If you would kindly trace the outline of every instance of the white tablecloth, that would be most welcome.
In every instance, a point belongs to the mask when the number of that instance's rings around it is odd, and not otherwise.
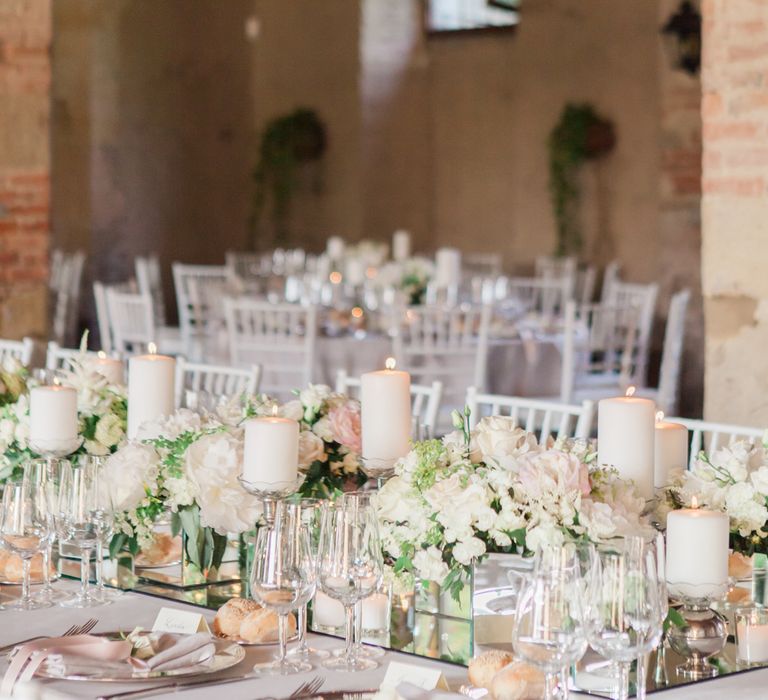
[[[189,606],[140,594],[126,593],[120,600],[109,606],[84,610],[72,610],[57,608],[27,612],[0,611],[0,645],[37,635],[61,633],[73,624],[82,622],[91,617],[100,619],[96,631],[126,630],[136,626],[150,628],[160,607],[164,606],[203,612],[210,621],[214,613]],[[381,684],[388,662],[394,660],[441,669],[452,688],[457,690],[466,680],[466,668],[389,651],[376,671],[357,673],[338,673],[317,669],[302,675],[263,679],[250,679],[223,686],[219,694],[229,700],[254,700],[258,698],[283,698],[288,696],[302,683],[319,675],[326,680],[321,690],[370,690]],[[768,669],[734,675],[679,688],[662,691],[658,696],[662,700],[720,700],[725,697],[735,700],[749,700],[768,697]],[[131,689],[148,686],[148,684],[117,684],[56,681],[36,681],[38,697],[46,699],[65,698],[92,698]],[[241,675],[247,672],[252,664],[266,659],[273,650],[249,648],[246,660],[239,665],[218,675],[223,678]],[[203,700],[217,696],[216,686],[208,686],[183,692],[184,700]],[[340,645],[340,640],[311,634],[311,645],[321,648],[334,648]],[[159,698],[180,697],[172,692],[152,696]],[[0,673],[5,673],[6,663],[3,659],[0,663]],[[74,586],[74,582],[61,582],[65,586]]]

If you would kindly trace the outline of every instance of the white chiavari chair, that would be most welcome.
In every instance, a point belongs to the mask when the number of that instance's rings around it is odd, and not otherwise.
[[[559,437],[590,438],[595,410],[595,404],[587,399],[580,404],[569,404],[543,400],[481,393],[474,387],[468,387],[465,404],[470,410],[470,425],[473,429],[482,417],[504,415],[511,417],[517,425],[527,431],[536,433],[540,443],[550,436]]]
[[[226,266],[206,265],[189,265],[176,262],[172,266],[182,344],[187,357],[196,361],[201,361],[216,349],[216,343],[225,331],[224,298],[231,293],[237,293],[236,283],[231,278]]]
[[[129,354],[146,351],[150,343],[156,343],[158,352],[168,352],[157,341],[155,330],[152,300],[148,294],[127,292],[116,288],[107,287],[105,291],[108,316],[113,344],[113,349],[124,354]]]
[[[634,306],[622,307],[609,307],[601,304],[579,305],[570,301],[566,307],[563,341],[560,400],[565,403],[578,403],[585,400],[593,400],[621,393],[634,382],[636,357],[639,351],[637,330],[638,312]]]
[[[60,346],[56,341],[49,341],[47,347],[45,368],[49,370],[69,369],[71,365],[71,361],[83,356],[93,358],[99,357],[99,351],[81,351],[80,348],[68,348]]]
[[[572,298],[572,280],[565,278],[539,278],[511,277],[506,282],[506,300],[514,299],[529,311],[536,312],[547,318],[553,318],[563,313],[567,302]]]
[[[153,253],[147,256],[137,256],[135,260],[135,272],[138,291],[142,293],[149,294],[153,302],[154,315],[156,324],[163,327],[166,323],[166,317],[162,283],[161,269],[158,255]]]
[[[175,406],[180,407],[186,390],[197,392],[203,391],[213,396],[232,396],[245,394],[250,395],[257,393],[261,374],[261,368],[258,364],[247,368],[235,368],[227,366],[187,362],[185,358],[179,356],[176,363],[175,394]]]
[[[575,299],[582,304],[592,304],[594,300],[597,271],[595,265],[590,265],[580,270],[576,273],[576,280]]]
[[[638,344],[633,377],[633,382],[642,387],[646,385],[651,339],[656,301],[658,295],[659,285],[655,283],[649,284],[640,284],[615,281],[611,284],[609,295],[604,303],[609,307],[617,308],[636,307],[638,312],[637,340]]]
[[[604,271],[601,292],[601,301],[607,303],[611,295],[613,284],[619,280],[619,275],[621,268],[621,263],[617,260],[613,260],[607,264]]]
[[[680,386],[680,380],[687,309],[690,298],[690,290],[685,289],[675,294],[671,300],[665,329],[658,388],[645,387],[638,390],[635,395],[653,399],[659,409],[668,415],[677,412]]]
[[[26,367],[30,366],[34,349],[34,340],[28,337],[25,337],[21,340],[0,339],[0,363],[10,356]]]
[[[230,359],[233,366],[241,367],[259,363],[262,367],[262,390],[279,398],[288,397],[293,390],[302,388],[312,381],[314,362],[317,319],[315,307],[289,304],[274,304],[269,302],[227,297],[224,302]]]
[[[699,454],[703,449],[709,456],[719,448],[729,445],[740,440],[748,440],[754,442],[760,442],[765,434],[765,429],[746,426],[740,426],[679,417],[664,417],[665,421],[682,424],[688,429],[690,438],[689,447],[689,469],[694,465]]]
[[[433,431],[436,426],[439,414],[443,389],[442,382],[434,381],[430,385],[410,384],[412,404],[411,414],[413,419],[418,420],[421,425]],[[357,377],[350,377],[345,369],[337,372],[335,392],[359,399],[361,384],[361,379]]]
[[[536,278],[540,279],[559,280],[567,280],[568,299],[573,298],[576,289],[576,285],[578,262],[576,258],[571,256],[537,256],[535,260],[534,274]]]
[[[409,371],[417,384],[428,385],[438,380],[443,384],[444,405],[456,406],[463,400],[467,385],[485,387],[488,352],[488,337],[491,313],[490,305],[476,306],[444,307],[410,307],[406,309],[400,324],[394,335],[393,350],[399,366]]]
[[[464,275],[470,277],[475,276],[495,278],[501,274],[502,268],[502,256],[498,253],[467,253],[462,258],[462,271]]]
[[[108,353],[111,353],[114,346],[111,327],[109,320],[109,314],[106,297],[106,285],[98,281],[93,281],[93,289],[99,334],[100,344],[103,350]]]
[[[51,277],[50,286],[52,297],[52,336],[59,342],[63,343],[74,340],[77,328],[81,284],[85,255],[81,250],[70,254],[58,250],[51,258],[51,266],[56,268]]]

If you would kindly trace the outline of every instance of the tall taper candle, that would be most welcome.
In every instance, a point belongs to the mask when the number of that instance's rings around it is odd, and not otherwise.
[[[150,352],[150,354],[131,357],[129,361],[128,406],[128,439],[135,438],[141,424],[173,413],[174,407],[175,361],[172,357],[156,354]]]
[[[655,406],[653,401],[632,396],[628,391],[628,396],[604,399],[598,402],[598,464],[616,467],[623,478],[634,480],[640,495],[647,499],[652,498],[654,482]]]
[[[389,357],[386,369],[363,374],[361,378],[361,424],[363,457],[367,459],[386,460],[398,459],[406,455],[410,449],[411,429],[411,413],[410,376],[407,372],[395,370],[395,360]]]
[[[77,392],[73,387],[55,386],[41,386],[33,388],[30,393],[30,442],[34,444],[73,441],[78,437]]]
[[[296,482],[298,474],[299,436],[299,425],[297,421],[276,416],[251,419],[245,422],[243,465],[243,479],[264,488],[287,486]]]

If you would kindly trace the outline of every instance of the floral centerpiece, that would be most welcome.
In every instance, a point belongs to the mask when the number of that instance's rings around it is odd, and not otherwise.
[[[750,556],[756,552],[768,553],[768,452],[768,433],[762,442],[738,441],[718,449],[710,455],[700,451],[691,470],[682,472],[672,478],[671,482],[664,490],[665,497],[660,502],[660,517],[665,519],[667,511],[691,506],[694,496],[699,507],[726,513],[730,517],[731,545],[735,551]]]
[[[457,599],[475,563],[489,553],[530,553],[542,544],[563,542],[566,538],[583,538],[596,541],[638,529],[645,500],[637,496],[633,483],[620,479],[614,470],[596,466],[594,449],[585,441],[568,440],[540,445],[535,436],[516,426],[511,417],[486,417],[470,432],[464,416],[454,413],[455,431],[442,439],[416,443],[410,453],[396,464],[396,475],[381,488],[377,503],[384,552],[397,574],[439,584]]]
[[[408,304],[413,305],[423,304],[428,284],[434,276],[434,263],[430,259],[416,256],[400,262],[392,262],[382,267],[377,279],[378,284],[382,286],[390,285],[400,290],[405,294]]]
[[[68,361],[69,367],[59,371],[57,378],[61,385],[77,389],[78,406],[79,434],[83,441],[74,455],[86,454],[103,456],[113,453],[125,439],[127,416],[127,398],[124,386],[110,383],[108,379],[98,372],[89,357],[84,352]],[[4,372],[0,370],[0,380],[6,390],[2,397],[17,396],[13,401],[0,402],[0,482],[18,476],[23,462],[38,456],[29,445],[29,390],[38,384],[33,378],[29,378],[25,369],[20,366]]]

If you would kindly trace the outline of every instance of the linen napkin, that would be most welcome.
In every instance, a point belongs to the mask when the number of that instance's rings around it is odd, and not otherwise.
[[[136,670],[157,671],[168,671],[204,662],[212,658],[216,650],[216,646],[209,633],[200,633],[192,635],[179,635],[164,633],[157,640],[153,646],[157,650],[156,654],[145,660],[132,657],[128,660]]]

